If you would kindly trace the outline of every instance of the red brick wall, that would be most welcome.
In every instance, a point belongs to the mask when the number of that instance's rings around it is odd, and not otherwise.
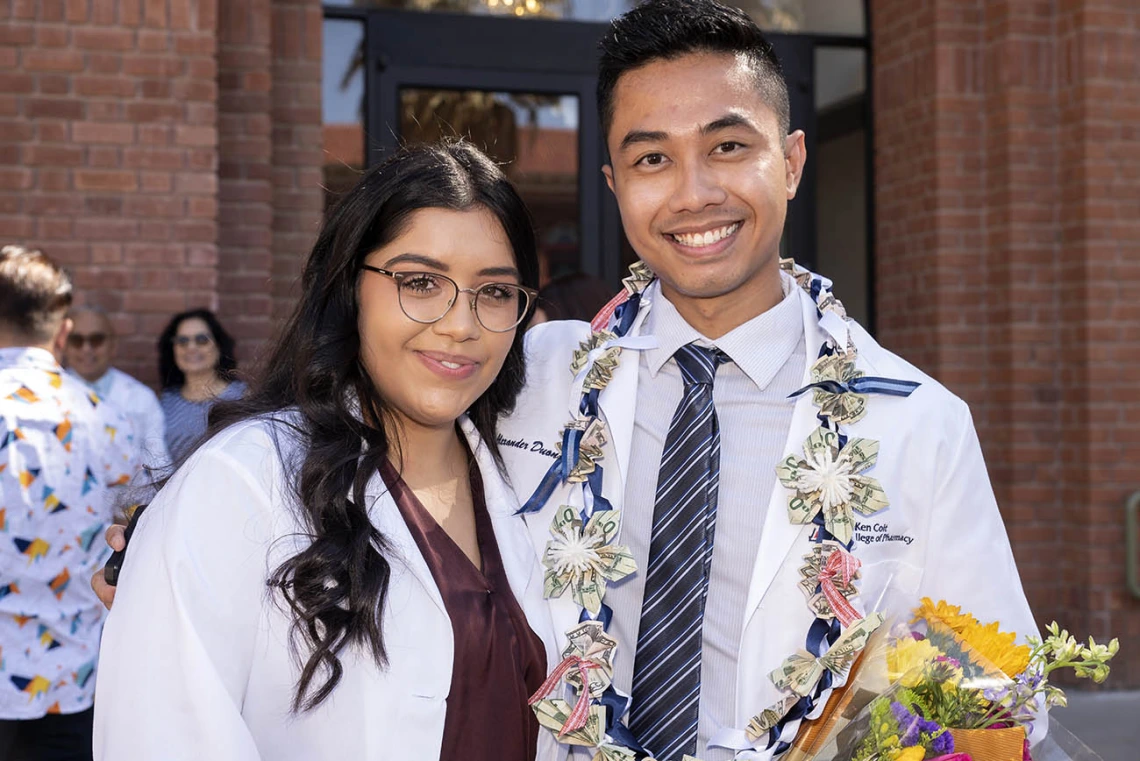
[[[274,206],[273,229],[273,310],[278,321],[284,319],[291,310],[296,294],[294,286],[318,229],[323,214],[321,77],[322,14],[320,0],[273,0],[272,123],[273,163],[272,179]]]
[[[0,63],[0,239],[37,245],[72,269],[82,300],[109,310],[120,333],[119,364],[150,382],[157,377],[154,341],[172,311],[198,304],[214,305],[217,255],[217,141],[215,103],[215,0],[108,1],[16,0],[0,4],[2,50]]]
[[[247,370],[292,303],[290,287],[315,236],[322,209],[320,127],[321,8],[319,0],[6,0],[0,8],[0,239],[39,246],[73,270],[81,302],[99,304],[110,313],[121,336],[116,364],[150,383],[157,381],[155,339],[173,312],[202,305],[214,309],[238,340],[240,365]]]
[[[882,340],[942,380],[971,404],[1028,594],[1042,624],[1054,618],[1079,632],[1133,639],[1140,635],[1140,604],[1126,595],[1124,571],[1123,503],[1140,485],[1140,130],[1140,7],[1129,0],[876,0],[871,3],[875,88],[878,323]],[[1140,653],[1124,649],[1111,684],[1117,688],[1140,685]]]

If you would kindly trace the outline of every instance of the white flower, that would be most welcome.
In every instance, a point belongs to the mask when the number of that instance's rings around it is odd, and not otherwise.
[[[793,492],[788,505],[790,521],[797,524],[809,523],[822,509],[826,529],[844,545],[852,540],[854,528],[854,511],[868,516],[888,506],[886,496],[877,480],[863,475],[877,460],[879,442],[867,439],[850,439],[840,450],[839,433],[820,427],[813,431],[804,444],[804,456],[789,455],[776,469],[781,483]]]
[[[806,454],[807,468],[801,470],[796,483],[797,490],[803,492],[818,492],[823,508],[828,509],[841,505],[850,499],[854,486],[852,480],[853,472],[852,465],[841,451],[837,457],[831,448],[825,448],[813,452],[809,450]]]
[[[595,548],[595,543],[593,539],[580,535],[567,537],[549,543],[547,553],[550,562],[548,566],[557,574],[583,574],[591,568],[601,564],[601,560]]]
[[[542,559],[545,567],[544,592],[547,598],[559,597],[569,588],[575,601],[595,616],[599,612],[608,581],[616,581],[635,571],[636,564],[627,547],[612,545],[620,525],[620,510],[599,510],[594,513],[584,528],[577,508],[562,505],[557,512],[551,527],[553,538],[547,545]]]

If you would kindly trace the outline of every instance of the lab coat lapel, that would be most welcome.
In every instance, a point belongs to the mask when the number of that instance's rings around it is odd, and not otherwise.
[[[512,487],[505,481],[493,456],[469,418],[465,416],[459,421],[481,474],[488,513],[491,520],[504,569],[512,591],[533,630],[546,645],[548,662],[557,656],[557,641],[549,607],[545,604],[540,583],[541,573],[539,558],[525,522],[519,519],[517,513],[520,503]]]
[[[640,362],[640,350],[624,349],[610,382],[599,394],[599,409],[606,423],[607,434],[610,440],[606,458],[601,463],[605,469],[605,479],[604,492],[614,509],[620,510],[624,504],[624,485],[629,477],[629,463],[634,432]],[[660,287],[655,283],[642,293],[639,311],[627,335],[639,336],[648,313]]]
[[[774,580],[781,570],[790,552],[802,548],[806,553],[806,545],[803,540],[812,530],[812,524],[802,525],[790,523],[787,510],[788,490],[777,480],[769,499],[765,520],[746,603],[745,628],[757,610]],[[797,399],[783,455],[801,454],[803,442],[819,424],[809,392]],[[810,298],[798,286],[795,290],[803,310],[804,336],[807,361],[802,385],[810,383],[810,369],[826,336],[819,326],[816,307]],[[770,463],[774,469],[778,463]]]
[[[516,516],[519,506],[519,501],[513,490],[505,481],[493,456],[469,418],[465,416],[459,422],[481,474],[486,504],[507,578],[517,598],[522,600],[532,579],[537,556],[528,536],[524,525]]]
[[[371,477],[365,489],[365,497],[371,521],[385,539],[391,549],[385,555],[391,565],[394,576],[404,570],[418,583],[436,606],[446,615],[446,611],[442,597],[429,568],[418,547],[392,495],[378,470]]]

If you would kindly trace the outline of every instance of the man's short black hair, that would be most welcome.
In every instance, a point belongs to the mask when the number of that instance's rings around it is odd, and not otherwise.
[[[693,53],[721,53],[746,56],[754,69],[758,90],[768,105],[775,111],[782,134],[788,134],[790,127],[790,111],[788,91],[779,61],[770,43],[753,20],[741,10],[728,7],[714,0],[648,0],[614,20],[599,44],[600,54],[597,89],[597,104],[604,132],[607,136],[614,117],[614,94],[618,80],[623,74],[658,60],[669,60]]]

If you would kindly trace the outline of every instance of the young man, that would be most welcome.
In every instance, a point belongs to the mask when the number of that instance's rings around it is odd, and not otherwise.
[[[40,252],[9,245],[0,251],[0,534],[0,649],[0,758],[25,757],[47,761],[91,759],[94,676],[104,612],[86,582],[109,554],[102,533],[112,519],[113,489],[128,480],[135,466],[127,419],[63,370],[56,360],[72,325],[66,317],[72,286],[65,272]]]
[[[945,599],[1022,634],[1035,631],[966,405],[938,383],[881,347],[859,326],[845,320],[819,280],[782,273],[778,252],[787,203],[795,195],[806,158],[802,131],[789,132],[787,91],[770,47],[748,16],[709,0],[652,0],[616,20],[603,42],[597,94],[611,160],[603,171],[618,201],[627,237],[656,278],[607,325],[618,335],[595,335],[584,322],[547,322],[528,333],[528,383],[513,415],[501,423],[500,445],[516,491],[527,503],[525,519],[549,569],[547,584],[556,628],[574,631],[565,652],[592,656],[586,679],[596,685],[606,740],[605,761],[625,761],[623,747],[650,751],[659,761],[678,761],[686,752],[706,761],[773,758],[795,735],[802,717],[816,715],[843,674],[826,674],[796,684],[803,696],[769,676],[800,650],[819,655],[840,638],[854,636],[875,611],[904,613],[924,595]],[[800,584],[830,556],[861,564],[862,579],[841,585],[844,601],[826,601]],[[812,391],[788,398],[826,372],[821,348],[855,364],[831,366],[850,393],[832,393],[824,410]],[[548,726],[560,727],[576,698],[566,705],[549,704]],[[850,373],[890,380],[859,384]],[[585,533],[573,521],[596,513]],[[775,719],[752,720],[768,709]]]
[[[116,337],[112,323],[105,313],[92,307],[79,307],[69,314],[73,328],[67,339],[63,360],[69,372],[83,381],[102,398],[110,402],[124,412],[132,422],[140,450],[141,462],[151,468],[161,468],[169,462],[165,441],[165,418],[156,394],[148,387],[126,373],[111,366],[116,346]]]
[[[601,45],[598,98],[611,161],[602,171],[618,200],[626,236],[656,279],[608,324],[620,337],[594,336],[585,323],[548,323],[529,332],[528,390],[501,432],[504,454],[520,498],[535,493],[526,517],[537,547],[550,544],[548,585],[554,596],[555,627],[566,631],[586,619],[601,620],[616,641],[607,725],[618,746],[641,748],[663,761],[691,754],[705,761],[739,758],[768,759],[786,749],[803,716],[816,716],[843,672],[775,678],[797,651],[818,656],[842,635],[859,640],[862,617],[875,611],[903,613],[923,596],[945,599],[1023,635],[1035,631],[966,405],[934,380],[880,346],[859,325],[845,320],[819,280],[782,272],[778,251],[787,204],[795,195],[806,158],[803,132],[789,130],[788,95],[770,46],[747,15],[709,0],[651,0],[616,20]],[[629,550],[638,572],[589,570],[603,541],[552,536],[552,522],[592,514],[606,503],[620,513],[620,533],[604,538]],[[831,605],[816,592],[821,562],[835,554],[847,564],[862,562],[857,597]],[[864,393],[794,393],[822,377],[851,382],[852,372],[891,380],[876,388],[850,384]],[[583,457],[559,458],[569,448]]]

